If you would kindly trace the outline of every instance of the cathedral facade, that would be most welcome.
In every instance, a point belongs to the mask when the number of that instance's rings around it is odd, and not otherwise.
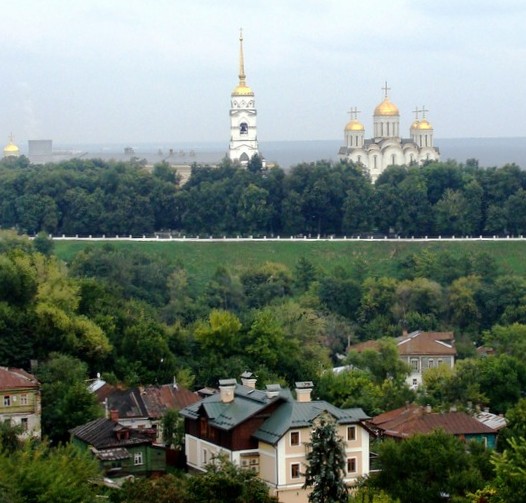
[[[231,93],[230,122],[230,140],[228,156],[232,161],[241,163],[246,166],[250,160],[255,154],[259,155],[256,123],[257,113],[255,106],[255,100],[254,93],[250,87],[246,84],[246,78],[244,66],[243,41],[243,36],[241,31],[240,35],[239,72],[239,80],[238,84]]]
[[[356,118],[359,112],[355,109],[351,110],[351,119],[344,128],[344,146],[340,147],[337,157],[362,165],[369,173],[373,183],[387,167],[393,165],[419,165],[427,161],[439,160],[440,156],[439,150],[433,144],[433,129],[426,117],[426,111],[425,107],[415,110],[416,117],[410,127],[409,138],[402,138],[400,132],[400,115],[398,107],[389,100],[387,83],[386,82],[384,100],[375,108],[373,116],[373,137],[365,139],[365,126]],[[421,113],[423,118],[418,119]]]

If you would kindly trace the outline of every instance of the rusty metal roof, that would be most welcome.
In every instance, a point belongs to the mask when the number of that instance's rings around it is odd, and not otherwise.
[[[370,420],[370,424],[387,436],[403,438],[411,436],[418,433],[429,433],[435,430],[441,429],[450,434],[459,435],[496,434],[496,430],[479,421],[475,418],[464,412],[436,412],[428,411],[425,407],[412,404],[379,415]]]
[[[33,388],[38,388],[40,384],[36,378],[36,377],[22,369],[14,368],[0,367],[0,390],[9,390]]]

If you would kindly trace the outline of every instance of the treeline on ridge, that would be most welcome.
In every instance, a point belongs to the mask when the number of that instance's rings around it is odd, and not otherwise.
[[[240,236],[336,235],[347,236],[372,234],[411,236],[437,236],[520,235],[526,231],[526,173],[514,164],[482,169],[474,159],[460,165],[453,161],[433,162],[423,166],[391,166],[373,184],[360,167],[348,162],[321,161],[296,165],[287,172],[279,168],[264,170],[255,158],[245,170],[224,159],[219,167],[193,166],[189,180],[181,186],[176,171],[166,164],[159,164],[150,169],[137,162],[104,162],[100,160],[74,160],[40,166],[31,165],[25,157],[4,159],[0,163],[0,226],[31,234],[42,231],[56,235],[127,235],[140,236],[162,231],[191,235]]]

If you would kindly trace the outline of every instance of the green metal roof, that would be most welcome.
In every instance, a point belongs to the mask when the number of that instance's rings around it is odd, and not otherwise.
[[[185,408],[180,411],[183,416],[190,419],[198,419],[202,410],[209,419],[209,424],[218,428],[226,430],[232,429],[276,401],[282,401],[291,399],[291,395],[289,389],[280,389],[279,395],[271,398],[267,396],[266,392],[238,384],[236,384],[233,401],[225,403],[221,401],[220,393],[217,393]]]
[[[294,400],[289,389],[276,388],[280,395],[269,398],[266,392],[238,384],[235,384],[234,400],[226,403],[221,401],[220,392],[212,395],[199,402],[190,405],[179,411],[185,418],[196,420],[203,415],[207,416],[211,425],[224,430],[229,430],[262,411],[272,403],[281,402],[281,404],[254,434],[255,438],[274,445],[290,429],[305,427],[309,426],[320,415],[325,412],[329,413],[340,424],[353,424],[369,418],[360,408],[348,409],[340,409],[325,401],[299,402]]]
[[[330,414],[335,419],[338,424],[355,424],[369,417],[359,408],[351,409],[340,409],[325,401],[300,402],[294,401],[288,401],[278,408],[263,424],[253,435],[256,438],[270,444],[275,445],[285,433],[291,429],[306,427],[310,426],[316,418],[325,412]]]

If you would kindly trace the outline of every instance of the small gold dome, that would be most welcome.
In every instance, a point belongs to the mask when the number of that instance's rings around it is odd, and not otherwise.
[[[352,119],[345,127],[345,131],[364,131],[365,129],[362,123],[355,119]]]
[[[418,129],[419,121],[420,120],[416,120],[411,124],[410,128],[411,130],[416,129]]]
[[[418,124],[416,128],[420,130],[431,130],[433,129],[431,125],[426,119],[422,119]]]
[[[232,92],[232,96],[254,96],[254,93],[251,88],[245,85],[239,84],[241,85],[236,86],[234,90]]]
[[[388,97],[387,97],[375,108],[374,113],[375,116],[399,116],[399,111],[396,105],[390,101]]]
[[[3,149],[4,157],[13,156],[18,156],[19,154],[19,148],[13,142],[11,138],[9,142]]]

